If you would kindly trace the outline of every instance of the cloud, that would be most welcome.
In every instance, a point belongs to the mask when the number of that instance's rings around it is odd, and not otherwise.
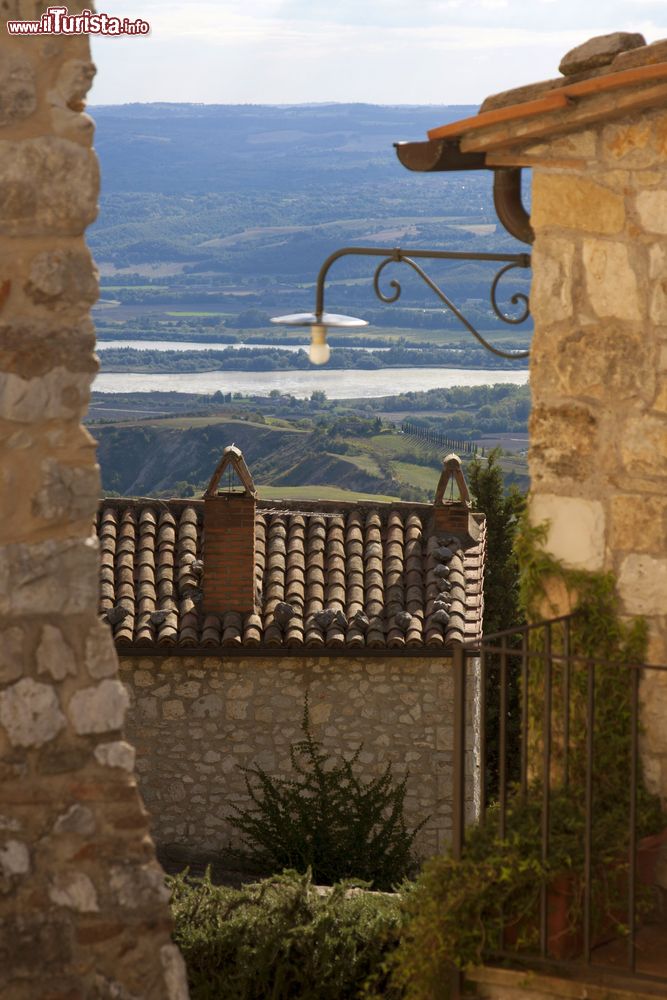
[[[591,0],[583,8],[580,0],[542,0],[536,5],[520,0],[420,0],[419,5],[396,0],[206,0],[109,0],[109,13],[148,20],[153,28],[149,37],[93,40],[93,53],[100,70],[91,100],[106,103],[139,100],[278,103],[324,101],[365,101],[383,103],[473,103],[494,92],[555,75],[562,54],[594,35],[616,30],[641,30],[650,41],[667,34],[667,27],[657,26],[656,0]]]

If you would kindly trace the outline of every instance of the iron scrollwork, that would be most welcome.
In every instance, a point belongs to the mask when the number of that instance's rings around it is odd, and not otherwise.
[[[527,358],[530,352],[526,350],[508,352],[495,347],[486,340],[439,286],[418,263],[416,259],[504,262],[502,266],[493,279],[490,292],[490,302],[494,313],[502,322],[512,325],[520,325],[531,315],[528,296],[521,292],[514,293],[510,299],[511,305],[520,307],[519,313],[513,315],[503,311],[498,302],[499,284],[507,273],[517,268],[530,268],[530,255],[525,253],[500,255],[416,250],[405,252],[398,248],[390,249],[351,247],[336,251],[324,264],[318,277],[317,290],[316,313],[321,316],[324,311],[324,284],[329,269],[336,259],[346,255],[379,256],[383,258],[376,268],[373,279],[373,287],[377,298],[384,303],[392,304],[398,301],[402,293],[401,283],[393,277],[389,282],[390,292],[383,291],[380,283],[385,268],[392,264],[404,264],[411,268],[483,347],[499,357],[512,360]]]

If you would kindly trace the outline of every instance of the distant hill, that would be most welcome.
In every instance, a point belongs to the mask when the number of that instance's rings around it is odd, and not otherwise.
[[[243,105],[131,104],[118,106],[100,106],[89,109],[97,122],[96,148],[102,164],[105,194],[116,192],[136,192],[204,194],[237,191],[300,190],[304,180],[310,185],[316,177],[323,184],[334,178],[349,185],[368,182],[370,170],[376,181],[406,176],[391,147],[395,141],[424,139],[429,128],[472,114],[477,109],[471,106],[381,106],[362,104],[320,104],[287,106]]]
[[[146,496],[181,493],[186,483],[195,486],[199,495],[207,484],[223,450],[231,441],[240,446],[258,484],[270,484],[275,487],[299,487],[310,484],[323,484],[321,494],[324,498],[327,484],[358,493],[386,494],[395,492],[396,483],[388,476],[370,474],[353,462],[318,448],[317,435],[309,432],[274,428],[236,420],[215,421],[203,426],[189,427],[185,418],[178,426],[162,426],[154,424],[95,428],[104,489],[125,495]]]
[[[193,278],[205,272],[243,278],[251,291],[284,274],[293,278],[311,271],[313,262],[345,243],[369,242],[375,245],[446,245],[453,249],[489,249],[490,243],[503,252],[517,245],[496,223],[488,171],[421,175],[405,170],[396,158],[392,143],[403,139],[423,140],[429,127],[472,113],[471,106],[388,107],[368,105],[246,106],[213,106],[149,104],[94,108],[97,152],[102,166],[101,212],[88,234],[98,262],[119,267],[169,263],[177,267],[163,274],[186,272]],[[340,265],[339,274],[359,273],[360,264]]]

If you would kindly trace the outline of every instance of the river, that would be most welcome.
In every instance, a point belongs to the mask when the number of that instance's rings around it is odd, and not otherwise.
[[[105,393],[155,392],[177,392],[203,394],[238,392],[245,394],[268,395],[273,390],[307,399],[314,390],[324,391],[330,399],[369,398],[430,389],[499,384],[526,385],[529,373],[527,369],[501,370],[402,367],[371,370],[340,370],[249,372],[233,371],[214,371],[193,373],[149,374],[127,372],[99,374],[94,381],[93,390]]]
[[[278,349],[291,352],[302,350],[307,351],[309,346],[304,339],[304,344],[296,345],[245,343],[197,342],[177,341],[125,340],[97,340],[97,350],[128,348],[139,350],[164,351],[174,351],[178,352],[189,351],[223,350],[230,349],[242,350],[259,349],[265,350]],[[349,350],[376,351],[380,352],[390,350],[385,347],[350,347]]]

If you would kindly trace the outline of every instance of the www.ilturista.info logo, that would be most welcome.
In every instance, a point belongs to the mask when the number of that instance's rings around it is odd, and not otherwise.
[[[86,8],[79,14],[70,14],[66,6],[53,6],[48,8],[37,21],[23,20],[19,21],[13,20],[7,21],[8,34],[17,35],[87,34],[117,36],[126,35],[147,35],[150,31],[150,24],[142,19],[131,20],[101,13],[96,15]]]

